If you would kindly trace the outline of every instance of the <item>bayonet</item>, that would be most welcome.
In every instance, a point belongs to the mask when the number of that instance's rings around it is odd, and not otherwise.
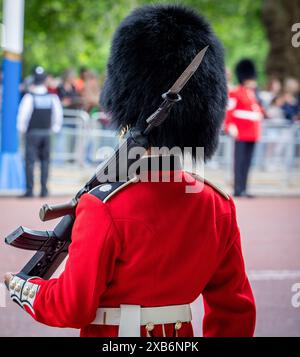
[[[206,46],[196,55],[192,61],[168,91],[162,95],[164,100],[157,110],[145,121],[148,123],[148,127],[145,129],[144,134],[147,135],[153,128],[162,124],[162,123],[167,117],[173,105],[181,100],[180,92],[199,67],[209,46]]]
[[[209,46],[206,46],[197,54],[189,65],[180,76],[169,90],[169,93],[175,94],[179,94],[180,92],[186,84],[196,71],[200,65]]]

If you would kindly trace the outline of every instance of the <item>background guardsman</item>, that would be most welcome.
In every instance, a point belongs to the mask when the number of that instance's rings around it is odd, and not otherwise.
[[[255,305],[252,292],[245,270],[240,237],[233,199],[203,179],[184,171],[175,156],[172,166],[157,165],[168,159],[161,155],[152,166],[153,157],[146,155],[143,159],[152,164],[143,166],[142,176],[148,178],[156,171],[155,178],[170,178],[169,183],[164,180],[102,184],[82,196],[77,207],[68,260],[64,271],[58,278],[47,280],[41,278],[7,274],[6,281],[12,298],[38,321],[51,326],[81,328],[81,336],[193,336],[190,305],[202,293],[205,309],[203,336],[253,336],[255,324]],[[161,104],[161,96],[174,82],[201,49],[209,46],[199,68],[182,91],[182,101],[175,106],[164,123],[152,131],[149,139],[152,147],[205,148],[205,158],[210,158],[216,148],[219,131],[225,114],[227,91],[222,47],[205,19],[190,9],[173,5],[154,5],[137,8],[121,23],[114,36],[108,66],[108,72],[101,99],[102,105],[122,129],[129,125],[147,128],[146,118]],[[187,193],[187,186],[193,185],[192,193]]]
[[[261,121],[263,118],[263,112],[257,100],[255,91],[257,86],[256,79],[256,70],[253,62],[247,58],[239,62],[236,67],[236,75],[240,84],[229,91],[228,109],[226,114],[225,127],[226,131],[235,139],[234,162],[234,195],[237,197],[252,197],[247,191],[247,182],[249,170],[255,147],[255,143],[260,139],[261,131]]]

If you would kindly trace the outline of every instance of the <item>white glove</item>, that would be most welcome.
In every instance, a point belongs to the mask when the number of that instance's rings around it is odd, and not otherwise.
[[[228,129],[229,135],[233,137],[234,138],[236,138],[238,135],[238,130],[236,125],[232,124],[231,123],[228,127]]]

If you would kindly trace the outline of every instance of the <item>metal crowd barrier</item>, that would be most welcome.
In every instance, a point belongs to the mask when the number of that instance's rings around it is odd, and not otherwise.
[[[103,129],[96,116],[91,116],[86,112],[82,110],[68,110],[70,109],[64,111],[64,121],[61,131],[57,134],[53,134],[52,141],[52,149],[51,156],[53,164],[60,165],[67,163],[83,166],[86,163],[100,163],[113,149],[118,141],[115,130]]]
[[[257,143],[254,156],[253,165],[262,169],[274,164],[282,168],[294,168],[298,167],[300,163],[299,158],[300,132],[300,123],[295,123],[291,125],[287,124],[275,124],[265,122],[262,127],[262,139]],[[220,136],[218,149],[212,160],[213,164],[223,168],[233,163],[234,142],[232,138],[222,132]]]
[[[52,153],[51,157],[54,163],[59,164],[59,163],[63,164],[66,162],[74,163],[82,165],[83,164],[85,147],[85,138],[88,126],[89,120],[89,114],[82,110],[64,110],[64,118],[63,125],[61,131],[57,134],[53,135],[52,140]]]
[[[56,164],[72,163],[78,165],[83,165],[87,163],[100,163],[112,150],[118,141],[115,130],[104,129],[101,124],[97,113],[90,117],[89,114],[81,110],[64,110],[64,123],[61,132],[53,136],[52,155],[53,163]],[[253,166],[258,170],[263,171],[281,170],[288,174],[292,171],[299,170],[300,164],[300,123],[288,124],[284,120],[272,121],[266,121],[263,124],[262,137],[260,141],[256,146],[253,162]],[[219,145],[217,150],[214,156],[207,166],[212,169],[223,169],[229,176],[232,170],[234,149],[234,143],[232,138],[222,132],[220,136]]]

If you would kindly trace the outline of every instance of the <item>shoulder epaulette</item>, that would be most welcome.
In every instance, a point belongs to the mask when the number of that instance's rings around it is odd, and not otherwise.
[[[229,200],[230,198],[228,194],[219,187],[208,180],[194,173],[188,173],[195,179],[200,182],[202,182],[210,186],[211,187],[216,191],[222,195],[225,199]]]
[[[101,184],[89,191],[89,193],[98,198],[104,203],[108,201],[113,195],[120,191],[133,182],[135,182],[135,178],[125,182],[109,182]]]

